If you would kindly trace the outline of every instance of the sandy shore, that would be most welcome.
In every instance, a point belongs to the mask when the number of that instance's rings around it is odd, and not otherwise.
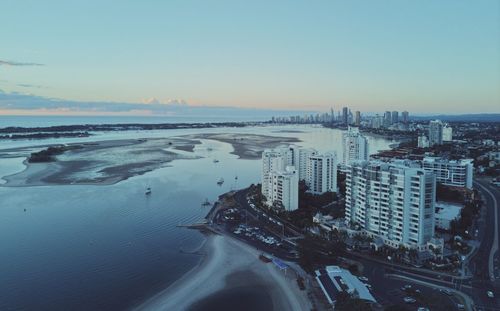
[[[206,301],[220,293],[235,288],[259,288],[269,295],[271,305],[264,309],[277,311],[286,310],[311,310],[311,305],[305,292],[300,290],[297,285],[292,271],[288,271],[287,276],[271,263],[266,264],[258,259],[260,252],[241,242],[226,236],[210,235],[204,247],[207,254],[201,261],[199,265],[169,287],[141,305],[136,310],[200,310],[200,306]]]
[[[208,133],[204,134],[197,134],[182,136],[182,138],[195,139],[210,139],[231,144],[234,149],[232,153],[243,159],[258,159],[261,157],[262,151],[268,148],[275,148],[279,146],[300,142],[299,138],[261,135],[236,133]]]

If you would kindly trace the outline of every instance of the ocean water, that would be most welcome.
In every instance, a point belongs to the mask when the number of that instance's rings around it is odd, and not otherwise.
[[[165,288],[197,264],[201,258],[193,253],[205,240],[198,231],[176,227],[180,224],[192,223],[203,218],[209,210],[200,206],[206,198],[213,202],[219,195],[232,189],[239,189],[260,181],[260,160],[242,160],[231,154],[232,147],[228,144],[205,139],[194,151],[201,159],[172,161],[170,166],[108,186],[79,186],[71,185],[12,188],[0,186],[0,310],[112,310],[129,308],[140,303]],[[209,129],[211,132],[236,132],[298,137],[304,141],[298,145],[317,148],[322,151],[335,150],[341,157],[341,131],[310,126],[267,127]],[[127,138],[175,136],[207,131],[187,129],[185,130],[99,133],[95,137],[33,141],[2,142],[0,149],[4,148],[57,143]],[[23,158],[0,159],[0,177],[20,171],[24,168]],[[392,141],[370,137],[371,152],[387,148]],[[152,196],[144,196],[145,187],[152,187]],[[222,177],[226,182],[220,187],[215,183]],[[215,158],[221,162],[214,163]]]

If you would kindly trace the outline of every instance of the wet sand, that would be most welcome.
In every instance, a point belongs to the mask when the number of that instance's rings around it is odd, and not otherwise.
[[[198,158],[194,153],[195,146],[201,143],[200,139],[209,139],[231,144],[234,149],[232,153],[243,159],[259,159],[263,150],[301,141],[299,139],[290,137],[280,137],[250,134],[220,133],[206,133],[167,138],[154,138],[115,140],[68,144],[77,147],[57,156],[55,162],[31,163],[24,161],[26,168],[21,172],[8,176],[2,177],[6,182],[1,186],[12,187],[54,185],[107,185],[116,183],[137,175],[141,175],[153,170],[167,166],[169,162],[178,159],[193,159]],[[0,158],[19,157],[29,157],[31,152],[39,151],[49,146],[38,146],[0,150]]]
[[[299,138],[289,137],[283,137],[262,135],[250,134],[228,133],[209,133],[205,134],[197,134],[182,136],[182,138],[195,139],[210,139],[231,144],[234,150],[232,153],[243,159],[259,159],[263,151],[268,148],[275,148],[279,146],[300,142]]]
[[[201,143],[197,140],[175,139],[161,139],[154,138],[148,139],[113,140],[69,145],[80,147],[68,151],[56,157],[56,161],[40,163],[31,163],[24,161],[26,168],[21,172],[2,178],[7,182],[1,186],[13,187],[74,184],[79,185],[107,185],[116,183],[134,176],[143,174],[158,168],[165,167],[170,162],[177,159],[193,159],[197,156],[185,154],[193,151],[196,144]],[[36,149],[22,148],[18,150],[20,156],[29,156],[29,153],[46,147],[37,147]],[[0,151],[0,157],[13,157],[17,150],[11,149],[7,151]],[[183,150],[182,154],[176,150]]]
[[[161,292],[137,308],[137,310],[187,310],[191,311],[212,310],[271,310],[275,311],[288,310],[310,310],[311,306],[306,294],[299,289],[291,271],[286,275],[271,263],[266,264],[258,259],[260,252],[245,244],[230,237],[217,235],[210,235],[203,248],[206,254],[197,267],[192,270],[165,290]]]

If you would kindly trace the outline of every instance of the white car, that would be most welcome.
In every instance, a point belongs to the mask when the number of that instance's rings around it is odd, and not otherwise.
[[[487,291],[487,296],[490,298],[494,298],[494,295],[492,291]]]
[[[360,281],[367,282],[369,279],[367,277],[361,276],[362,277],[358,277]]]
[[[404,297],[404,299],[403,299],[405,303],[407,303],[411,304],[416,302],[417,301],[413,298],[408,296],[409,297]]]

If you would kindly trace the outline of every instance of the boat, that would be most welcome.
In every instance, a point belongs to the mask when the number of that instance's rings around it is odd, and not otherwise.
[[[220,187],[224,182],[224,179],[222,178],[221,177],[217,183]]]
[[[208,199],[207,197],[204,202],[203,201],[202,206],[210,206],[211,204]]]
[[[152,192],[150,187],[149,186],[146,190],[145,195],[150,195]]]
[[[238,178],[238,176],[235,176],[235,180],[239,179]]]
[[[218,163],[220,161],[216,159],[213,160],[214,163]]]

